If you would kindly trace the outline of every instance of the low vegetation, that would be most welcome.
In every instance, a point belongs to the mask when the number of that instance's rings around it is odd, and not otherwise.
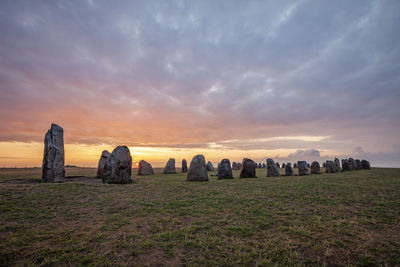
[[[75,177],[80,176],[94,177],[96,169],[67,168],[67,176],[76,176],[68,182],[59,184],[39,183],[41,169],[0,169],[0,265],[192,265],[239,265],[254,266],[289,265],[400,265],[400,169],[385,169],[381,168],[332,174],[272,178],[266,176],[266,169],[257,169],[258,178],[248,179],[220,180],[210,176],[210,182],[185,182],[185,173],[163,175],[159,169],[154,176],[134,177],[134,183],[126,185],[103,184],[97,179]],[[239,172],[234,170],[234,176],[238,178]]]

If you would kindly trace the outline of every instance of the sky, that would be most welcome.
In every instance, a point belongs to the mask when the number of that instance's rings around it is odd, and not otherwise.
[[[111,150],[118,145],[129,145],[134,162],[144,159],[156,166],[163,166],[170,157],[190,160],[196,153],[215,163],[226,157],[235,162],[247,157],[259,162],[269,157],[280,162],[303,160],[321,162],[327,159],[350,157],[370,160],[372,166],[400,167],[400,1],[337,0],[243,1],[102,1],[91,0],[35,1],[1,0],[0,5],[0,166],[41,166],[44,136],[53,121],[64,128],[66,163],[82,166],[96,166],[103,149]]]

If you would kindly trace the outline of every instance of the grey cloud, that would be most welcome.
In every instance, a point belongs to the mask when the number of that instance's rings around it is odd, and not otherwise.
[[[400,38],[397,33],[400,23],[400,3],[396,1],[342,1],[325,2],[307,1],[252,2],[240,1],[233,3],[225,1],[120,1],[116,3],[108,1],[1,1],[0,6],[0,31],[2,38],[0,48],[0,110],[3,115],[0,119],[0,141],[40,141],[49,121],[59,121],[74,134],[70,137],[73,142],[86,143],[126,141],[140,144],[142,139],[147,138],[146,143],[162,146],[169,142],[206,148],[208,143],[228,139],[243,140],[234,144],[225,144],[227,149],[257,149],[247,139],[296,134],[301,135],[328,135],[332,138],[319,143],[269,142],[259,147],[302,149],[313,147],[320,149],[330,148],[347,149],[351,146],[362,146],[365,150],[378,152],[381,146],[388,154],[392,144],[398,144],[397,135],[400,129],[398,101],[400,97],[399,84]],[[100,127],[112,120],[119,120],[108,127],[116,127],[123,136],[119,137],[106,127]],[[72,120],[67,114],[80,113],[78,118]],[[19,127],[11,122],[24,122]]]

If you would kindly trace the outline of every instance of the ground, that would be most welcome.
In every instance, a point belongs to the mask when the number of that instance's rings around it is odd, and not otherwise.
[[[272,178],[266,176],[266,169],[257,169],[257,178],[226,180],[219,180],[210,176],[210,182],[186,182],[184,173],[163,175],[159,169],[154,176],[133,177],[134,183],[127,185],[103,185],[99,179],[76,177],[62,184],[39,183],[40,169],[0,169],[0,266],[19,265],[207,265],[267,266],[272,265],[400,265],[400,169],[373,168],[375,169],[332,174]],[[94,177],[97,170],[86,168],[67,168],[67,175]],[[234,170],[234,176],[238,178],[239,172]]]

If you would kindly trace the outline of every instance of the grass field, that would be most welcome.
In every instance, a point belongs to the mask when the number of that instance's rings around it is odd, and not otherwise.
[[[207,265],[234,265],[259,266],[282,265],[400,265],[400,169],[373,168],[375,169],[332,174],[272,178],[266,177],[266,169],[257,169],[258,179],[219,180],[210,176],[210,182],[186,182],[183,174],[162,175],[158,172],[154,176],[134,177],[134,184],[116,185],[101,184],[98,179],[77,179],[61,184],[34,183],[40,176],[40,169],[0,169],[0,265]],[[66,171],[69,176],[95,176],[96,169],[71,168]],[[238,178],[239,172],[234,170],[234,176]]]

